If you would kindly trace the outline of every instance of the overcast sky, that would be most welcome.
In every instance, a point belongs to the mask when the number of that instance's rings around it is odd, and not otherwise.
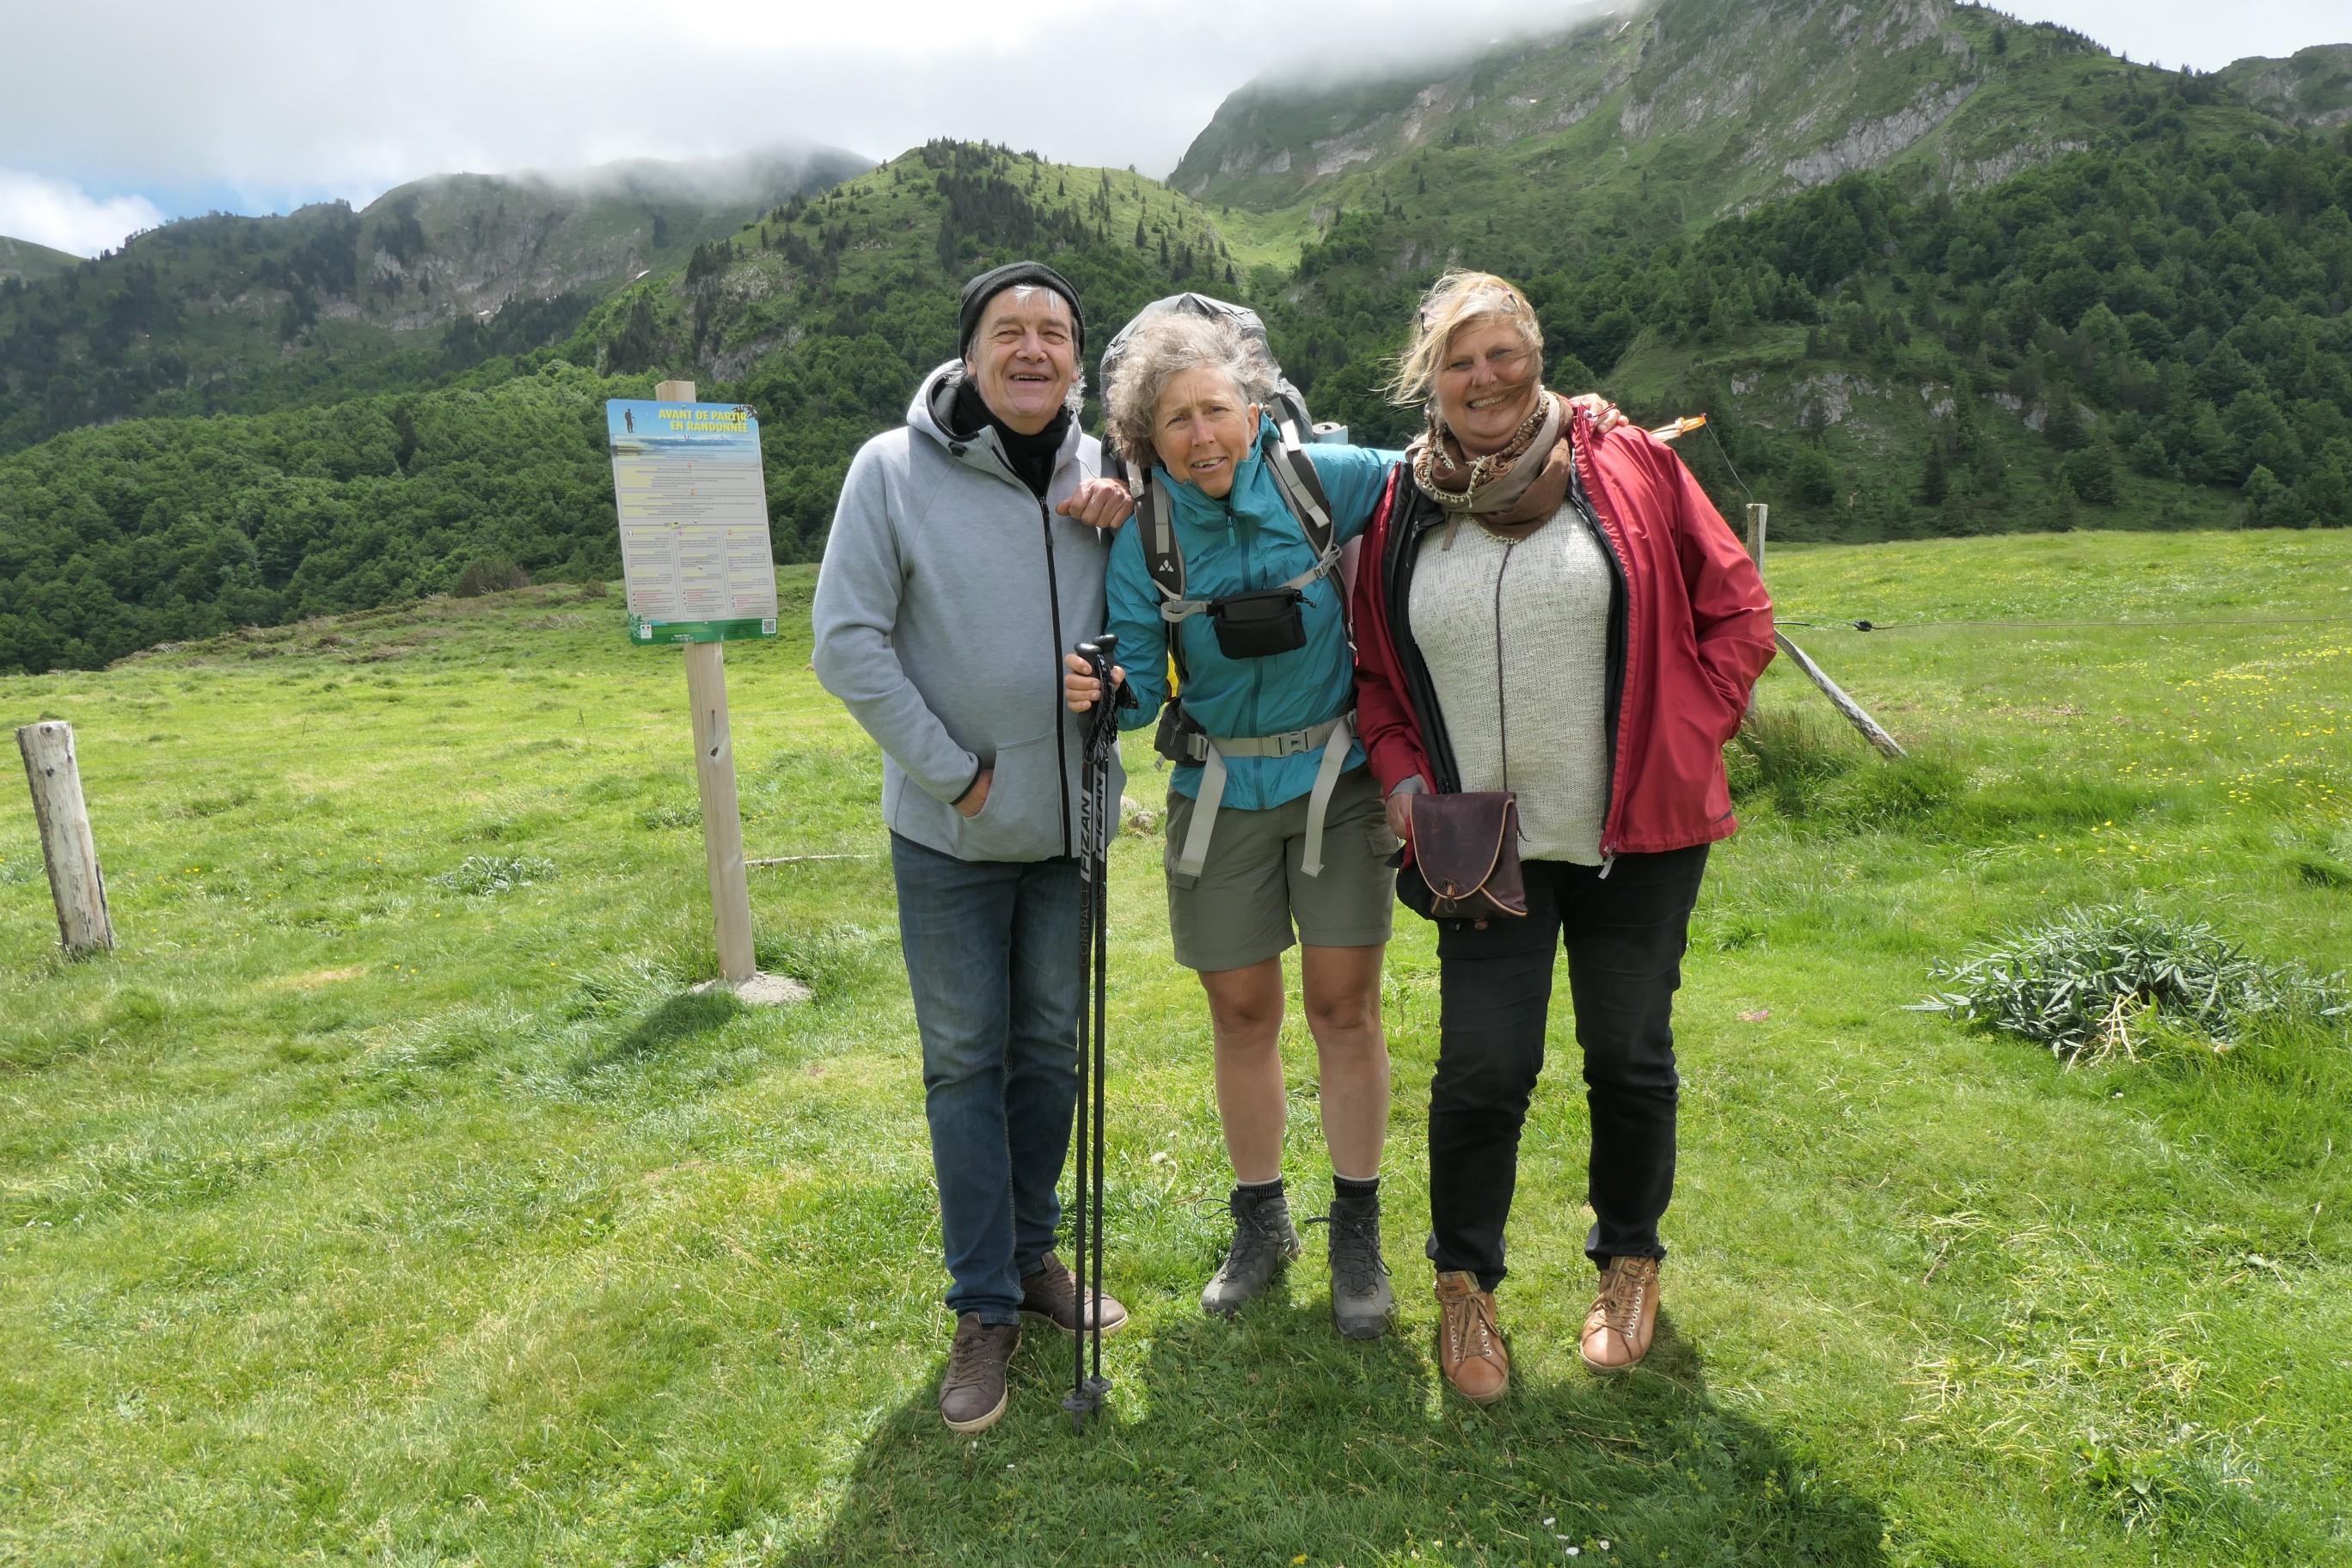
[[[625,156],[698,156],[780,142],[826,142],[881,159],[937,134],[991,139],[1066,161],[1168,172],[1226,93],[1265,71],[1358,73],[1438,53],[1471,53],[1506,30],[1549,30],[1580,9],[1565,0],[1351,0],[1347,5],[1135,5],[1102,0],[1034,0],[1020,7],[935,0],[757,0],[679,7],[608,0],[381,0],[363,5],[289,0],[109,0],[101,5],[0,0],[0,233],[89,255],[136,227],[212,208],[261,213],[339,195],[361,205],[392,185],[435,172],[575,166]],[[2064,23],[2139,59],[2213,68],[2246,54],[2284,55],[2315,42],[2352,41],[2352,7],[2331,0],[2019,0],[2014,14]]]

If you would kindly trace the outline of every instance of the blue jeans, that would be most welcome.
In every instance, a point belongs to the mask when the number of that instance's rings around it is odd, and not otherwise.
[[[1026,863],[965,861],[893,835],[892,851],[902,942],[922,1047],[927,1110],[941,1214],[950,1308],[995,1326],[1018,1322],[1023,1279],[1037,1270],[1055,1242],[1060,1215],[1057,1184],[1068,1151],[1076,1092],[1076,1037],[1083,1004],[1079,862],[1069,858]]]

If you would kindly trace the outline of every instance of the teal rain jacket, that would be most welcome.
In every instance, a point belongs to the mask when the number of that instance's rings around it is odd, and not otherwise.
[[[1190,680],[1182,698],[1190,715],[1214,737],[1257,737],[1308,728],[1337,717],[1352,707],[1353,670],[1337,568],[1310,586],[1302,608],[1307,641],[1301,649],[1263,658],[1228,659],[1221,654],[1209,616],[1196,614],[1178,625]],[[1189,596],[1202,600],[1279,585],[1312,568],[1316,553],[1286,506],[1265,456],[1281,439],[1271,420],[1264,418],[1253,453],[1237,466],[1233,489],[1221,500],[1155,469],[1171,498],[1174,531],[1186,563]],[[1121,529],[1110,553],[1107,580],[1108,616],[1139,706],[1120,712],[1122,728],[1154,725],[1170,689],[1168,625],[1159,615],[1162,596],[1149,575],[1139,523]],[[1326,490],[1339,543],[1362,534],[1400,453],[1318,443],[1305,448]],[[1227,809],[1264,810],[1310,795],[1321,755],[1319,749],[1286,757],[1233,757],[1222,805]],[[1177,766],[1171,786],[1187,797],[1198,797],[1201,764]],[[1345,766],[1363,763],[1361,744],[1352,744]]]

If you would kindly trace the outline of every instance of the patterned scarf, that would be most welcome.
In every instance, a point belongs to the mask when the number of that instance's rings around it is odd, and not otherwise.
[[[1426,409],[1429,429],[1407,448],[1415,484],[1451,519],[1446,543],[1465,515],[1499,538],[1524,539],[1552,519],[1567,497],[1571,476],[1574,449],[1569,435],[1570,411],[1558,395],[1543,390],[1528,416],[1501,451],[1467,460],[1457,438],[1441,419],[1433,399]]]

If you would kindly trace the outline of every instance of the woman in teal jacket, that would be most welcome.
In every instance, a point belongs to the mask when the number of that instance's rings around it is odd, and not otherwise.
[[[1286,1101],[1278,1039],[1285,997],[1280,953],[1298,942],[1306,1016],[1318,1048],[1322,1121],[1334,1172],[1329,1237],[1334,1321],[1350,1338],[1382,1333],[1393,1303],[1380,1248],[1378,1177],[1389,1104],[1389,1065],[1379,1010],[1381,967],[1393,906],[1392,837],[1351,725],[1353,668],[1335,550],[1364,531],[1399,454],[1328,444],[1301,448],[1323,495],[1313,499],[1262,408],[1278,375],[1261,347],[1228,321],[1170,312],[1136,328],[1106,390],[1112,437],[1134,466],[1152,472],[1183,567],[1182,598],[1172,603],[1150,571],[1152,497],[1113,544],[1108,574],[1108,616],[1140,706],[1120,713],[1125,728],[1159,722],[1175,655],[1186,733],[1168,795],[1166,876],[1176,959],[1198,972],[1211,1005],[1219,1110],[1234,1173],[1232,1246],[1202,1298],[1209,1312],[1234,1311],[1302,1250],[1280,1177]],[[1327,504],[1333,538],[1319,552],[1286,497],[1286,479],[1304,505]],[[1272,620],[1242,626],[1230,595],[1275,589]],[[1076,660],[1065,684],[1073,708],[1090,707],[1098,689]],[[1279,590],[1296,587],[1295,624]]]

